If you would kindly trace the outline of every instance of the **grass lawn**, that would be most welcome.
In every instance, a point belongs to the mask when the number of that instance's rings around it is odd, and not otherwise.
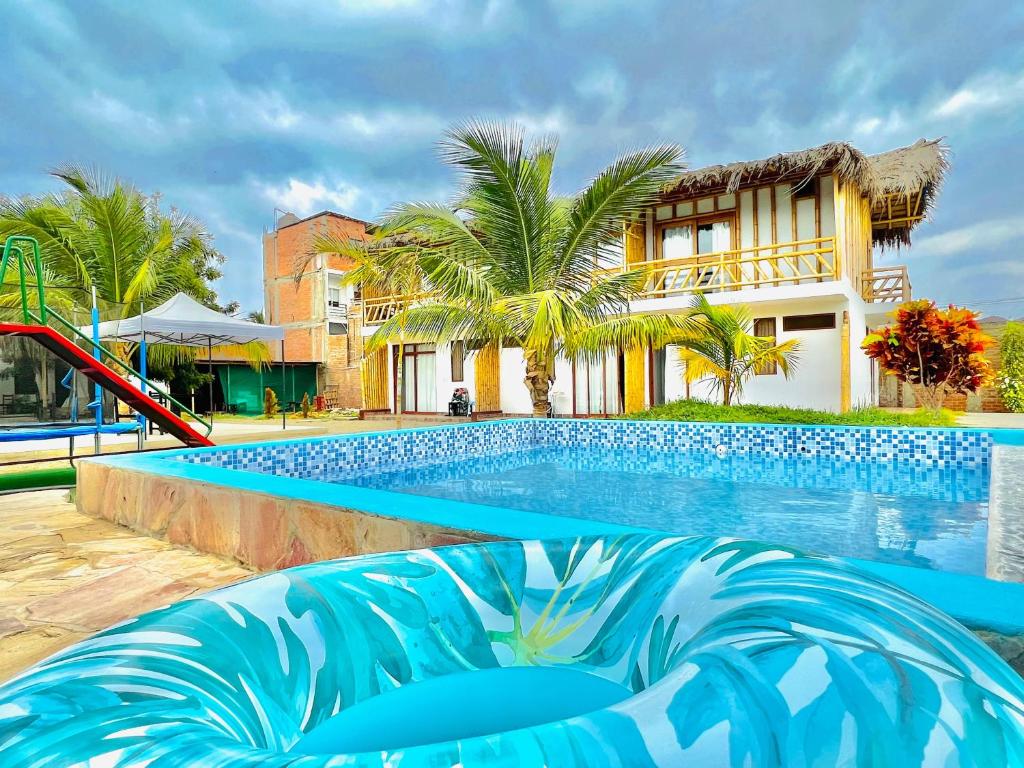
[[[622,418],[642,420],[795,424],[926,427],[933,426],[949,427],[955,426],[956,418],[953,412],[944,409],[938,412],[919,410],[911,412],[893,412],[878,408],[861,408],[842,414],[825,411],[778,406],[744,405],[725,406],[693,399],[683,399],[652,408],[648,410],[627,415]]]

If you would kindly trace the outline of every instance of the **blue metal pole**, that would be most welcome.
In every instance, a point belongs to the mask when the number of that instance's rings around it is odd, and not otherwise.
[[[140,384],[140,389],[143,394],[147,394],[148,390],[146,380],[148,379],[147,364],[147,346],[144,325],[144,304],[140,300],[140,328],[142,332],[140,347],[140,365],[139,372],[141,377]],[[144,436],[146,428],[146,417],[141,413],[137,413],[137,419],[139,426],[140,434]]]
[[[100,432],[102,425],[102,388],[99,383],[94,383],[94,401],[90,405],[94,408],[96,429],[94,444],[95,452],[100,453]],[[92,315],[93,356],[98,362],[102,362],[102,358],[99,345],[99,315],[95,287],[92,287]]]

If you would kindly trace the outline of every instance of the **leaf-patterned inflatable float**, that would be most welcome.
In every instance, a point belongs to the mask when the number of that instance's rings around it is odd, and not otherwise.
[[[481,766],[872,766],[1024,766],[1024,681],[974,636],[938,610],[839,561],[809,557],[790,550],[735,540],[628,535],[539,542],[505,542],[362,557],[305,566],[256,578],[140,616],[51,657],[0,688],[0,764],[7,766],[245,766],[474,767]],[[565,665],[629,689],[619,702],[559,720],[435,743],[387,749],[391,728],[409,724],[384,714],[373,736],[384,745],[359,753],[299,754],[303,734],[371,702],[470,670]],[[492,709],[502,716],[503,689],[494,685]],[[428,707],[417,710],[425,721],[434,716]]]

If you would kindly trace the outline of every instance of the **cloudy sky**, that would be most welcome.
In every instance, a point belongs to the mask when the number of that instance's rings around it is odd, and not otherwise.
[[[571,0],[516,2],[509,0],[263,0],[198,2],[1,0],[3,61],[0,71],[0,194],[17,195],[53,189],[45,171],[63,161],[95,165],[203,218],[228,260],[219,293],[251,310],[261,304],[260,233],[272,225],[275,206],[305,214],[328,208],[371,220],[397,200],[448,198],[453,179],[436,158],[435,142],[446,125],[471,117],[511,119],[562,138],[556,183],[562,192],[573,192],[623,148],[668,141],[684,145],[690,166],[753,158],[841,139],[874,153],[926,137],[945,136],[953,151],[953,170],[932,221],[917,229],[912,250],[883,256],[883,263],[909,263],[916,295],[975,304],[990,314],[1024,315],[1024,3],[906,1],[867,5],[839,0],[746,3]]]

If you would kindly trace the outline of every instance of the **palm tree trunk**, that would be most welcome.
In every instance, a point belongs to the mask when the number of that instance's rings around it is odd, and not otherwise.
[[[524,382],[530,394],[533,407],[533,417],[548,417],[550,411],[550,402],[549,397],[551,384],[553,380],[548,362],[540,352],[524,350],[524,354],[526,362],[526,375]]]

